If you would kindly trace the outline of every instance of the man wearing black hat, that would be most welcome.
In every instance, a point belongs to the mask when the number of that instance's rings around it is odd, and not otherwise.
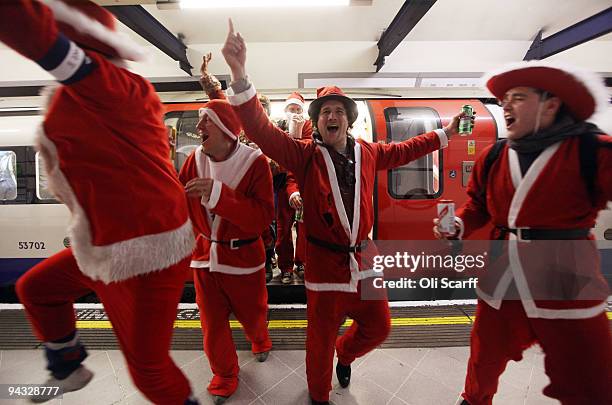
[[[256,98],[256,91],[245,74],[246,46],[240,34],[235,34],[230,21],[230,31],[223,49],[223,54],[232,71],[234,95],[229,98],[242,122],[246,135],[258,144],[264,153],[295,174],[304,202],[303,206],[308,244],[307,249],[308,270],[305,275],[308,306],[307,311],[308,323],[306,349],[306,366],[309,391],[313,404],[328,404],[331,387],[334,350],[338,353],[337,376],[342,387],[346,387],[350,382],[350,365],[356,358],[364,355],[384,341],[390,330],[390,315],[386,296],[370,301],[360,299],[361,284],[376,274],[361,263],[375,253],[376,247],[368,242],[368,234],[373,224],[372,196],[376,171],[397,167],[446,146],[450,135],[455,134],[459,116],[454,117],[447,127],[395,144],[371,143],[353,138],[349,131],[358,116],[357,104],[337,87],[332,86],[319,89],[316,100],[311,103],[309,110],[314,129],[314,141],[297,141],[270,123]],[[346,315],[354,320],[352,326],[341,336],[337,338],[337,332]]]
[[[509,360],[520,361],[523,350],[535,343],[540,345],[545,355],[545,370],[550,382],[543,393],[566,404],[612,404],[612,338],[605,310],[608,286],[600,271],[599,256],[590,230],[595,224],[598,212],[612,199],[612,139],[587,121],[599,107],[607,107],[607,94],[600,78],[588,72],[556,66],[538,61],[515,64],[485,77],[486,86],[502,103],[509,138],[483,151],[475,165],[468,189],[469,200],[457,212],[459,233],[466,237],[490,221],[495,227],[491,239],[507,240],[494,265],[479,282],[476,319],[471,338],[471,352],[463,396],[465,405],[491,404],[499,379]],[[441,237],[436,225],[434,232]]]

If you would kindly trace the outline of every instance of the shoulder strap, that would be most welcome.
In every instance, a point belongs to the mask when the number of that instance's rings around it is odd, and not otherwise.
[[[493,146],[489,151],[484,161],[483,176],[481,187],[481,195],[486,205],[486,189],[488,177],[490,171],[493,164],[498,158],[500,154],[507,142],[507,139],[499,139]]]
[[[579,136],[579,160],[581,176],[585,184],[589,196],[592,202],[595,203],[595,179],[597,172],[597,164],[596,151],[598,144],[596,135],[592,133],[587,133]]]

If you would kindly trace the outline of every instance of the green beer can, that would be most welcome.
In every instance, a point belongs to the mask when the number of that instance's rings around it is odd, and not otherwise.
[[[460,111],[465,114],[460,120],[458,126],[458,130],[459,134],[463,136],[471,134],[473,129],[473,125],[471,119],[474,114],[474,108],[470,105],[464,105]]]

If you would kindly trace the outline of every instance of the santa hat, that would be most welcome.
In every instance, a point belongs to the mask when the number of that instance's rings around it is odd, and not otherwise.
[[[208,102],[204,107],[199,110],[200,117],[207,115],[219,129],[227,135],[233,140],[237,140],[241,129],[241,124],[232,107],[227,100],[215,99]]]
[[[116,31],[116,20],[112,13],[88,0],[42,0],[52,10],[59,30],[71,40],[84,47],[101,53],[111,58],[118,58],[136,61],[144,59],[145,54],[143,49],[125,35]]]
[[[304,109],[305,101],[302,95],[298,92],[292,92],[287,99],[285,103],[285,110],[289,105],[293,104],[297,105]]]
[[[317,88],[317,98],[309,105],[308,114],[315,123],[318,119],[318,116],[322,105],[327,101],[334,100],[338,100],[342,102],[347,110],[347,114],[349,125],[352,125],[358,117],[358,110],[357,105],[354,100],[346,96],[340,88],[336,86],[329,86],[325,87]]]
[[[586,120],[597,111],[602,110],[608,105],[608,94],[602,79],[594,73],[571,67],[539,61],[529,61],[512,64],[487,74],[482,79],[489,90],[497,99],[502,100],[507,91],[516,87],[529,87],[545,91],[559,98],[576,120]]]

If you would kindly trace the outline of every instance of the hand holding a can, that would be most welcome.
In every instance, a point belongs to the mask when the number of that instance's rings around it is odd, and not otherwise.
[[[294,210],[301,209],[302,209],[303,204],[302,199],[299,193],[295,193],[290,197],[289,202],[290,207],[294,209]]]
[[[474,126],[476,112],[470,107],[470,111],[463,109],[456,115],[452,118],[448,125],[443,128],[446,134],[449,139],[455,135],[459,135],[464,136],[471,133]]]
[[[455,203],[451,200],[440,200],[437,206],[438,217],[433,220],[434,225],[433,230],[434,236],[438,239],[457,239],[460,232],[460,227],[457,226],[455,216]]]
[[[453,240],[458,239],[458,235],[459,231],[460,230],[456,229],[454,234],[450,235],[447,233],[442,231],[441,229],[440,220],[436,218],[432,220],[434,224],[433,231],[435,238],[439,240]]]

